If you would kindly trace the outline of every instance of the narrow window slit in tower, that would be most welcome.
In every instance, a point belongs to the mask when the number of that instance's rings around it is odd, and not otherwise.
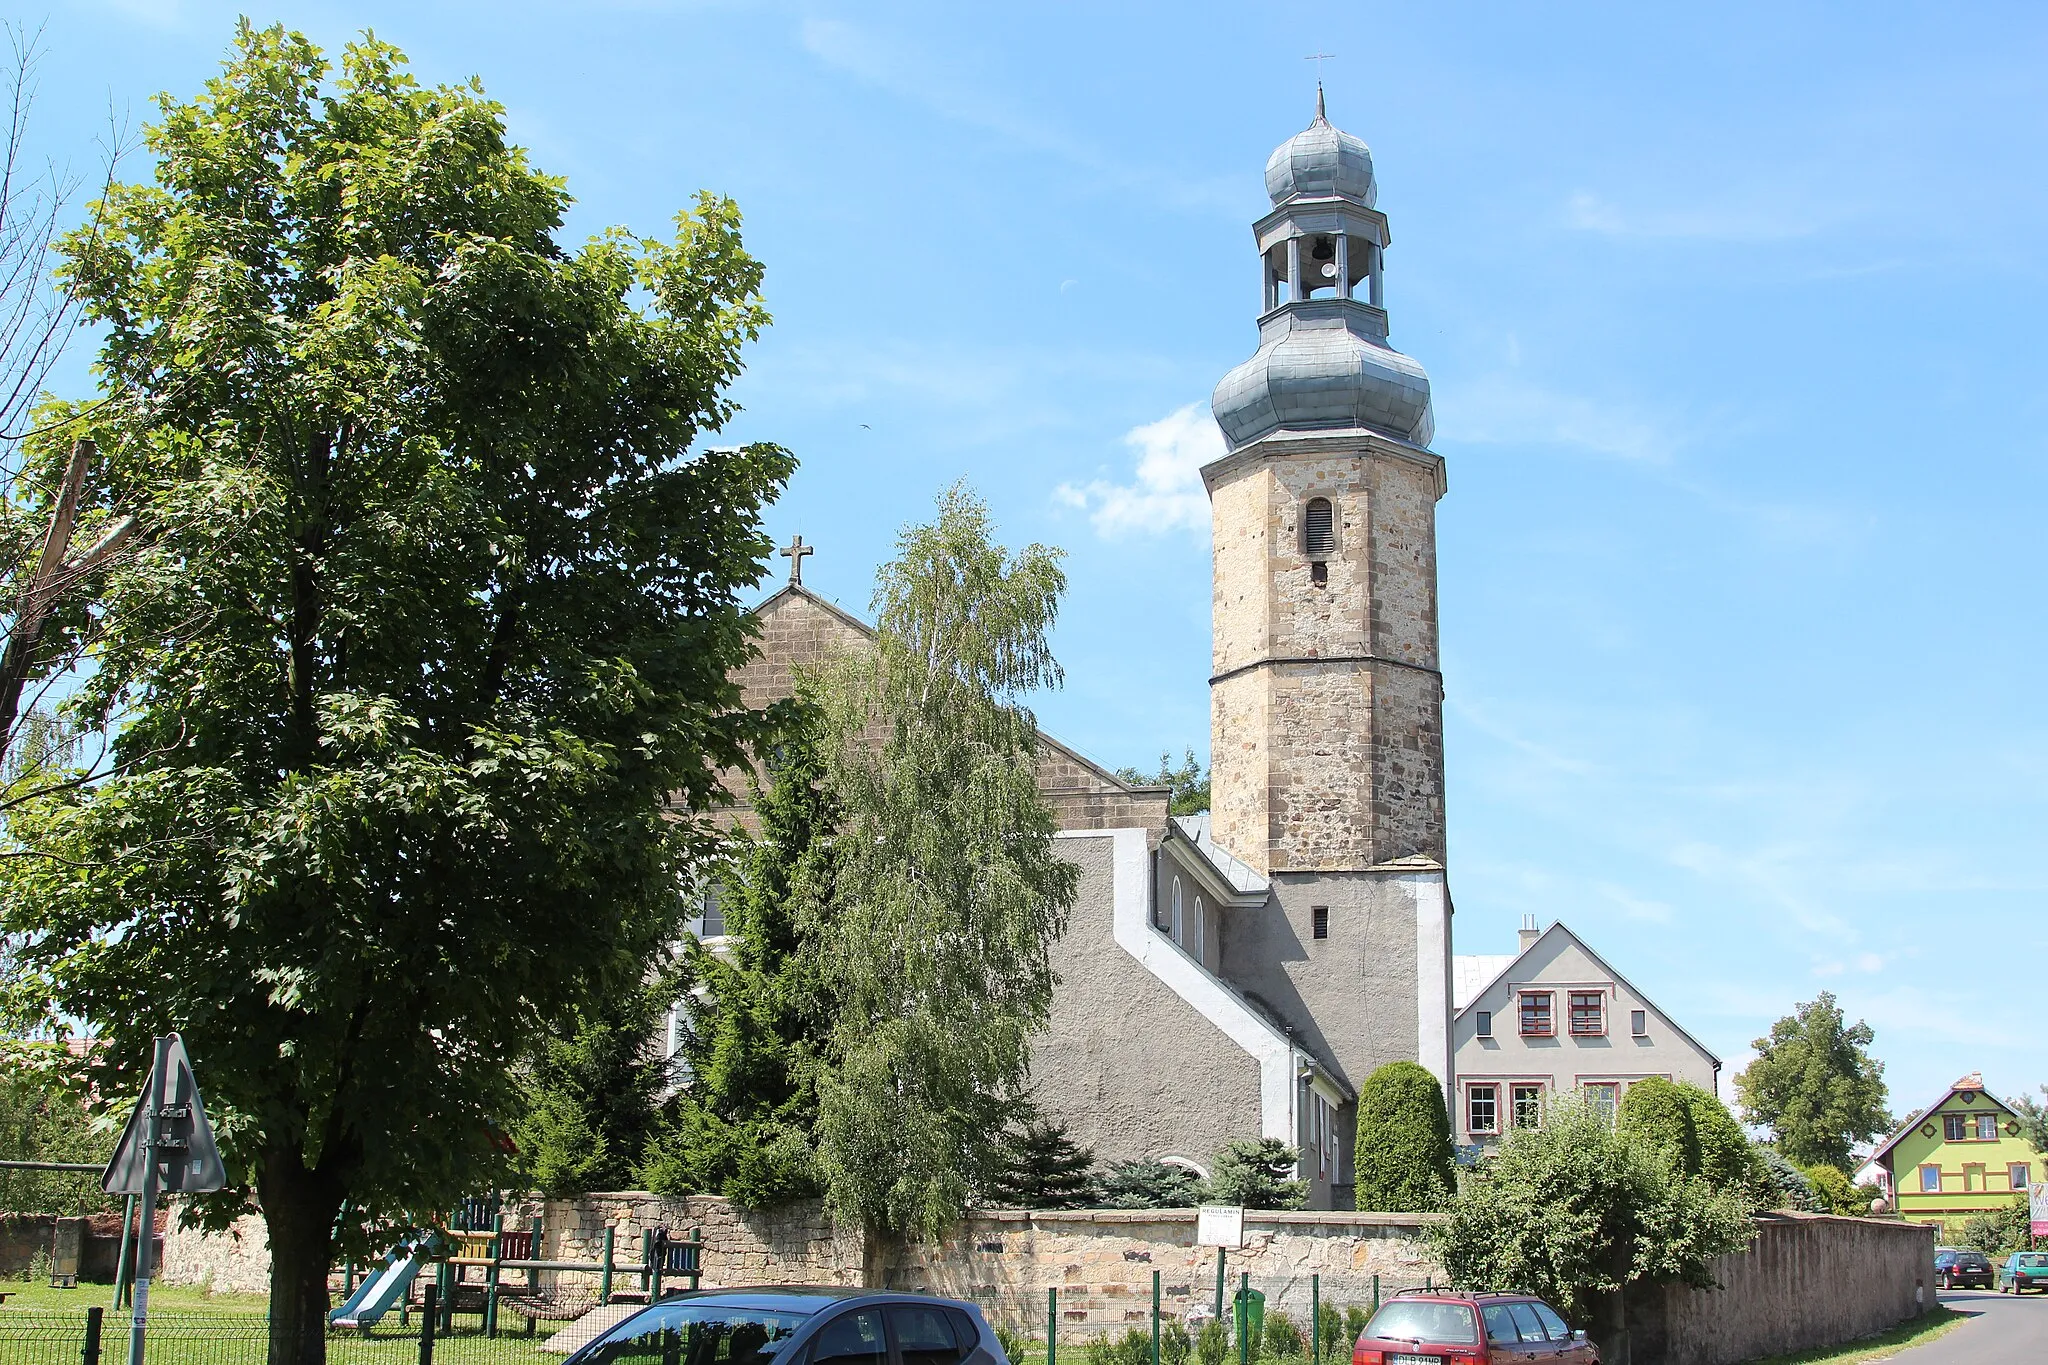
[[[1325,562],[1319,560],[1312,563],[1311,568],[1311,580],[1313,585],[1320,586],[1326,585],[1328,579],[1327,566]]]
[[[1327,939],[1329,935],[1329,906],[1312,906],[1313,934],[1314,939]]]

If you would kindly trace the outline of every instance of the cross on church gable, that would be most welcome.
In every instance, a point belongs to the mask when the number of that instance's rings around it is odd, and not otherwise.
[[[790,586],[802,586],[802,561],[804,557],[815,553],[814,547],[807,545],[800,534],[794,535],[790,544],[778,551],[779,554],[790,559],[791,563],[789,581]]]

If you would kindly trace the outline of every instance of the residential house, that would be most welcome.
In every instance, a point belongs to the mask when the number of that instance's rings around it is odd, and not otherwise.
[[[1462,1145],[1481,1146],[1494,1142],[1511,1127],[1536,1125],[1547,1097],[1559,1091],[1582,1090],[1611,1111],[1631,1083],[1649,1076],[1691,1082],[1717,1094],[1720,1060],[1560,922],[1540,932],[1530,916],[1520,930],[1517,954],[1459,955],[1453,959],[1454,1135]]]
[[[1956,1080],[1940,1098],[1908,1119],[1873,1152],[1866,1169],[1874,1168],[1881,1194],[1902,1218],[1942,1226],[1945,1238],[1957,1235],[1968,1216],[1999,1210],[2027,1191],[2043,1161],[2023,1135],[2023,1125],[2013,1109],[1986,1090],[1980,1073],[1971,1073]]]

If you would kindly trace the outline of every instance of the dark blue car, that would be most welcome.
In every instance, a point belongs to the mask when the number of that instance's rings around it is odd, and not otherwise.
[[[1010,1365],[991,1328],[972,1303],[898,1292],[806,1286],[743,1288],[689,1292],[666,1298],[626,1318],[569,1356],[563,1365]]]

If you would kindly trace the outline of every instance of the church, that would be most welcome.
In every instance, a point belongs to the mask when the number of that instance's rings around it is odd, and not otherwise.
[[[1252,225],[1263,288],[1257,351],[1220,381],[1212,400],[1227,452],[1202,470],[1213,512],[1212,812],[1173,818],[1166,787],[1134,787],[1048,736],[1041,736],[1038,781],[1082,878],[1067,934],[1051,950],[1059,980],[1049,1028],[1033,1043],[1033,1098],[1103,1163],[1148,1156],[1207,1172],[1212,1156],[1232,1138],[1273,1137],[1298,1146],[1311,1208],[1350,1208],[1356,1089],[1379,1064],[1410,1059],[1452,1085],[1451,904],[1447,889],[1434,511],[1446,488],[1443,458],[1433,453],[1429,380],[1419,364],[1389,346],[1383,263],[1391,240],[1366,143],[1328,123],[1319,89],[1314,122],[1275,149],[1264,170],[1272,209]],[[739,676],[749,706],[789,693],[792,668],[862,644],[869,628],[801,586],[802,542],[791,545],[791,582],[757,608],[761,653]]]

